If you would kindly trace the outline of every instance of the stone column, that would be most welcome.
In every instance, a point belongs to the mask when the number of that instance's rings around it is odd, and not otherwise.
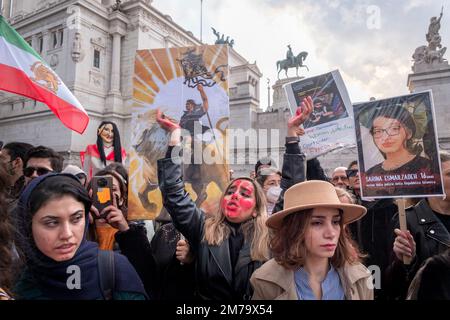
[[[39,36],[38,34],[34,34],[32,37],[32,46],[35,51],[40,54],[42,54],[39,51]]]
[[[111,75],[110,90],[109,94],[116,94],[121,95],[120,88],[120,76],[121,64],[120,66],[121,58],[121,34],[117,33],[113,34],[112,58]]]
[[[449,103],[450,99],[450,66],[447,61],[440,63],[428,64],[424,63],[418,68],[414,68],[414,73],[408,75],[408,86],[411,93],[419,92],[431,89],[433,97],[434,103],[436,123],[438,133],[440,148],[446,150],[450,150],[450,128],[448,124],[450,123]]]
[[[110,87],[106,101],[105,109],[105,113],[114,113],[118,114],[123,112],[123,99],[121,89],[121,41],[122,37],[126,35],[127,25],[129,21],[125,14],[119,11],[113,11],[109,17],[110,23],[109,32],[112,36],[112,50],[110,72]]]
[[[43,31],[43,46],[41,54],[42,58],[43,57],[46,55],[48,50],[49,50],[50,40],[50,32],[48,30],[44,30],[46,31]]]
[[[276,110],[280,109],[284,111],[285,108],[289,107],[289,105],[283,86],[287,83],[302,79],[305,77],[291,77],[293,78],[288,78],[275,81],[277,82],[272,86],[273,92],[273,103],[271,107],[272,110]]]

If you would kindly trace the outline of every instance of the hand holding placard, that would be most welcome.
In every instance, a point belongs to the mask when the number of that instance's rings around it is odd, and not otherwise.
[[[409,265],[414,257],[416,249],[416,244],[411,234],[407,229],[406,215],[405,208],[405,198],[397,199],[397,203],[399,211],[399,217],[400,229],[395,229],[396,238],[395,239],[393,248],[394,252],[399,260],[403,260],[403,264]]]

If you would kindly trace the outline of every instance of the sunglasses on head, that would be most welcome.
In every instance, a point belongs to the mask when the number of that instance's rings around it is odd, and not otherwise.
[[[30,177],[36,172],[38,176],[44,175],[48,173],[54,171],[47,168],[39,167],[25,167],[23,171],[24,176],[29,177]]]
[[[356,176],[359,171],[358,169],[348,169],[350,170],[346,170],[346,173],[348,178]]]

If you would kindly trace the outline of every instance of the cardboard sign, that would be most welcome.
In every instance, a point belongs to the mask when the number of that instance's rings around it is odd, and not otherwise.
[[[207,213],[217,210],[220,197],[228,181],[226,134],[229,116],[228,75],[228,47],[223,45],[157,49],[151,50],[139,50],[136,54],[133,82],[132,137],[130,157],[129,219],[155,219],[163,209],[161,194],[158,187],[157,172],[157,160],[165,157],[168,143],[168,135],[156,121],[156,109],[162,110],[164,116],[179,124],[182,129],[184,176],[186,188],[197,205]]]
[[[442,196],[444,194],[438,150],[437,137],[433,103],[431,92],[419,93],[370,102],[355,104],[354,110],[361,184],[362,198],[396,198]]]
[[[290,83],[284,86],[292,114],[296,114],[294,113],[305,97],[311,96],[314,104],[314,108],[308,120],[304,123],[305,135],[301,137],[300,142],[301,147],[308,159],[311,159],[337,149],[351,147],[356,144],[352,111],[352,106],[345,86],[338,70],[318,76]]]

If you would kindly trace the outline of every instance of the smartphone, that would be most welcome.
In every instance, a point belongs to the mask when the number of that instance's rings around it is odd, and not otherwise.
[[[103,209],[113,204],[113,195],[112,191],[113,187],[113,178],[110,176],[94,176],[91,183],[93,194],[93,204],[97,209],[101,213]],[[106,218],[101,216],[95,218]]]

